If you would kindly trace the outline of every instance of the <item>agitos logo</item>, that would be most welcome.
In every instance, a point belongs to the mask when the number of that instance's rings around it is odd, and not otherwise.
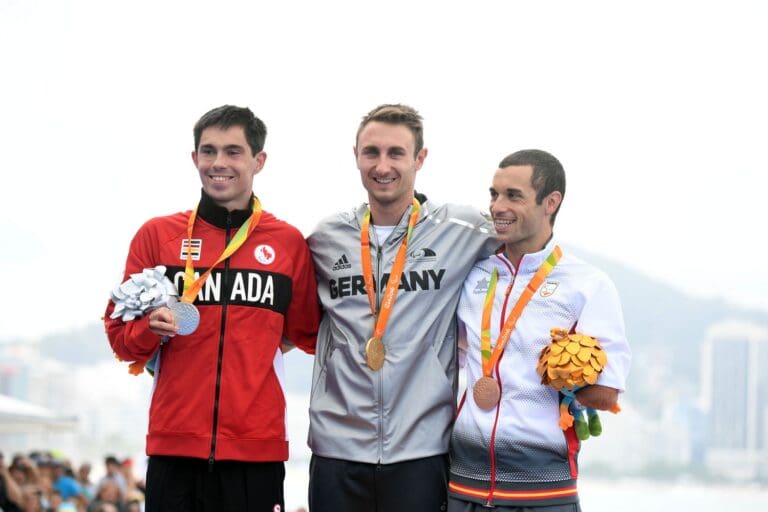
[[[438,290],[445,273],[445,269],[434,270],[430,269],[428,270],[403,272],[398,290],[406,292],[421,290]],[[329,289],[331,299],[359,295],[366,295],[363,275],[353,275],[329,280]],[[390,277],[390,273],[384,273],[379,283],[374,282],[374,286],[378,289],[383,289],[386,285]]]

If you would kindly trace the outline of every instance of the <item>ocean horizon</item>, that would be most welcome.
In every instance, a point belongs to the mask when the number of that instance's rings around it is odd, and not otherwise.
[[[582,512],[646,512],[660,510],[694,510],[698,512],[749,511],[768,510],[768,486],[734,485],[714,485],[697,482],[664,482],[635,478],[603,479],[591,478],[587,473],[579,478],[578,486]],[[308,471],[309,459],[288,461],[286,465],[285,495],[287,512],[293,512],[302,508],[307,509]]]

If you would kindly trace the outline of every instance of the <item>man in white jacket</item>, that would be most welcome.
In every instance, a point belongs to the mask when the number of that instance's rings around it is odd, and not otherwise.
[[[460,335],[459,344],[466,371],[467,393],[462,399],[451,439],[451,468],[448,512],[478,512],[494,505],[496,511],[579,512],[577,485],[579,440],[572,427],[562,430],[559,423],[559,391],[543,384],[536,368],[540,352],[550,343],[550,330],[557,327],[597,338],[609,359],[596,383],[575,393],[579,404],[601,410],[611,410],[624,388],[631,356],[624,332],[623,317],[617,291],[607,275],[559,247],[553,237],[553,226],[565,192],[565,172],[557,158],[541,150],[522,150],[503,158],[494,176],[490,192],[490,210],[498,240],[505,245],[502,251],[476,264],[465,281],[458,308]]]

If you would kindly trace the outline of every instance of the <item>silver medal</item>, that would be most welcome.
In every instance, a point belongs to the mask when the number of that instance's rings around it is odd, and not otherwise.
[[[177,334],[180,335],[188,335],[194,332],[198,327],[200,320],[200,314],[197,308],[192,304],[185,302],[172,302],[168,305],[174,315],[176,323],[178,327]]]

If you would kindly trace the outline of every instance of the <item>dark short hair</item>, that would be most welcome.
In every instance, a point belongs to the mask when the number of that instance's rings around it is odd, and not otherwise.
[[[564,199],[566,186],[565,171],[559,160],[548,152],[536,149],[528,149],[515,152],[503,158],[499,165],[500,169],[512,166],[532,166],[531,186],[536,190],[536,203],[541,204],[544,198],[554,191],[559,191]],[[553,226],[557,214],[560,208],[561,203],[550,218],[550,222]]]
[[[420,152],[424,145],[422,117],[414,108],[403,104],[383,104],[376,107],[363,117],[358,129],[356,136],[356,145],[360,134],[365,126],[369,123],[374,121],[397,125],[400,124],[405,125],[412,133],[414,137],[415,147],[414,157]]]
[[[254,115],[252,111],[246,107],[240,107],[229,105],[224,105],[213,109],[204,114],[196,123],[193,131],[194,135],[195,151],[198,150],[202,133],[206,128],[213,127],[221,128],[225,130],[234,126],[238,126],[242,128],[244,132],[246,140],[249,145],[253,156],[263,150],[267,132],[264,122]]]

